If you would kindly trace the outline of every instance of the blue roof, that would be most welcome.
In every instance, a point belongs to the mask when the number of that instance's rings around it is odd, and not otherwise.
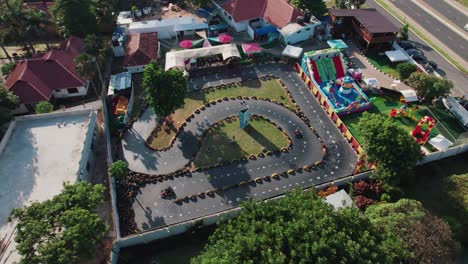
[[[255,30],[256,35],[261,36],[266,35],[273,32],[277,32],[277,28],[271,25],[265,27],[263,27]]]
[[[122,43],[125,42],[126,38],[126,31],[125,27],[116,27],[113,32],[112,36],[112,40],[116,40]]]

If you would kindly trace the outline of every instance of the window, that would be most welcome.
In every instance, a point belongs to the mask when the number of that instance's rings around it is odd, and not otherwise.
[[[79,90],[76,88],[68,88],[67,91],[70,95],[71,94],[79,93]]]

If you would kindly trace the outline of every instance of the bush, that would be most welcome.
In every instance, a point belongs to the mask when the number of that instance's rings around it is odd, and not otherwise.
[[[119,179],[125,176],[126,176],[129,171],[128,167],[128,163],[124,161],[120,160],[114,162],[109,166],[109,170],[108,170],[112,177],[113,177],[118,180]]]
[[[16,62],[14,60],[13,62],[7,63],[2,66],[1,69],[2,75],[6,78],[4,79],[8,78],[9,74],[14,70],[16,66]]]
[[[359,209],[364,210],[369,206],[375,203],[375,201],[371,199],[361,195],[357,195],[356,197],[355,195],[354,201],[356,205]]]
[[[37,103],[35,107],[35,113],[38,114],[42,114],[52,112],[54,108],[52,104],[46,101],[42,101],[38,103]]]
[[[417,71],[417,67],[416,65],[411,63],[405,62],[406,63],[401,63],[396,66],[396,70],[397,70],[399,74],[401,79],[405,79],[409,78],[412,73]]]

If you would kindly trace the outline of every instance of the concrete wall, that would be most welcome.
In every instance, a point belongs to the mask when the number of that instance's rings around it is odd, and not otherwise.
[[[88,130],[86,133],[83,150],[82,149],[81,158],[79,164],[79,170],[77,173],[77,180],[80,181],[80,180],[89,181],[89,172],[87,168],[87,165],[90,159],[90,157],[92,153],[93,152],[91,147],[94,141],[95,141],[96,129],[96,114],[94,111],[90,113],[89,117],[88,126]]]
[[[10,122],[9,126],[0,143],[0,155],[2,154],[6,145],[10,138],[12,133],[14,130],[16,126],[16,120],[14,120]]]
[[[449,148],[445,150],[432,153],[425,155],[422,161],[419,162],[418,165],[426,164],[427,163],[438,160],[457,155],[468,151],[468,143],[452,147]]]
[[[133,83],[132,82],[132,87],[129,102],[127,108],[127,110],[124,117],[124,123],[127,124],[130,122],[132,115],[133,108],[135,97],[133,85]]]

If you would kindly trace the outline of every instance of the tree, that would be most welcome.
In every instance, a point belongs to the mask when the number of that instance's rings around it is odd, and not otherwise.
[[[109,167],[109,172],[115,179],[119,179],[126,176],[129,171],[128,167],[128,163],[122,160],[120,160],[113,162]]]
[[[431,100],[440,96],[444,97],[450,94],[450,91],[453,89],[454,85],[452,81],[445,78],[440,78],[420,72],[413,72],[408,79],[408,84],[416,89],[418,96],[426,99],[427,100]]]
[[[154,110],[154,111],[159,118],[165,117],[173,113],[175,110],[184,106],[184,102],[187,92],[187,79],[183,76],[183,72],[176,70],[171,70],[165,71],[158,66],[155,61],[151,61],[145,68],[143,76],[143,86],[147,94],[146,99],[148,103]]]
[[[409,78],[412,73],[417,71],[417,66],[414,64],[406,62],[402,63],[400,63],[396,66],[396,70],[397,70],[399,74],[401,79],[405,79]]]
[[[287,194],[285,198],[265,203],[256,203],[252,201],[243,204],[243,209],[238,217],[225,223],[220,224],[210,238],[202,254],[190,261],[195,264],[200,263],[400,263],[409,255],[401,241],[396,241],[391,233],[381,233],[371,226],[369,221],[355,208],[342,209],[335,211],[312,192],[297,191]]]
[[[94,14],[97,19],[97,23],[101,30],[104,27],[108,27],[112,29],[113,24],[115,15],[114,16],[115,11],[114,6],[112,0],[90,0],[92,1],[91,8],[92,13]]]
[[[398,36],[400,40],[408,40],[409,36],[409,23],[405,23],[400,29],[399,35]]]
[[[94,89],[96,96],[99,96],[96,86],[93,81],[93,78],[97,70],[96,62],[94,61],[96,57],[90,56],[92,55],[86,53],[82,53],[75,58],[75,70],[79,75],[85,79],[89,80]]]
[[[54,23],[50,20],[45,12],[40,11],[33,9],[28,9],[25,15],[26,19],[27,31],[32,34],[32,35],[43,39],[46,45],[47,49],[51,50],[50,49],[50,46],[47,40],[48,38],[48,33],[45,27],[50,25]]]
[[[314,16],[319,19],[323,17],[326,12],[327,14],[328,10],[324,1],[320,0],[292,0],[291,2],[293,5],[299,9],[309,12]]]
[[[376,114],[364,113],[358,125],[358,131],[363,139],[363,145],[369,161],[377,164],[377,170],[376,177],[381,180],[386,184],[397,186],[401,180],[408,182],[414,175],[414,171],[416,166],[416,162],[422,158],[420,147],[408,132],[394,122],[391,118]]]
[[[48,113],[52,112],[54,108],[52,104],[47,101],[41,101],[35,105],[35,113],[37,114],[41,114]]]
[[[24,44],[25,50],[29,51],[29,48],[35,54],[35,49],[30,40],[31,36],[27,31],[27,19],[26,10],[22,7],[23,1],[21,0],[5,0],[0,3],[0,20],[5,27],[14,35],[9,37],[15,41],[21,42]]]
[[[97,31],[97,19],[93,11],[93,2],[90,0],[56,0],[54,5],[51,8],[51,12],[53,16],[57,26],[58,31],[66,36],[74,35],[76,36],[83,37],[89,34],[95,34]]]
[[[9,74],[14,70],[16,66],[16,62],[14,60],[13,62],[5,63],[1,68],[2,75],[3,75],[5,79],[8,78]]]
[[[97,243],[105,237],[109,228],[107,224],[94,211],[98,205],[102,204],[104,195],[104,187],[101,185],[95,185],[85,182],[81,182],[71,185],[64,184],[64,189],[61,194],[55,196],[51,199],[43,202],[34,202],[29,206],[23,208],[13,209],[10,220],[17,219],[15,242],[17,243],[17,249],[22,257],[19,263],[24,264],[55,263],[59,264],[72,263],[76,263],[80,260],[91,255]]]
[[[411,263],[450,263],[455,252],[459,245],[453,238],[453,234],[448,224],[433,215],[423,208],[420,202],[414,200],[402,199],[395,203],[387,203],[370,206],[365,213],[368,217],[373,225],[381,232],[390,232],[395,234],[405,243],[407,248],[412,254]]]
[[[1,125],[10,120],[11,120],[12,114],[11,115],[11,110],[13,110],[19,106],[19,97],[15,95],[7,89],[4,85],[0,84],[0,125]]]
[[[359,9],[364,3],[365,5],[366,0],[336,0],[335,2],[335,6],[340,9]]]

